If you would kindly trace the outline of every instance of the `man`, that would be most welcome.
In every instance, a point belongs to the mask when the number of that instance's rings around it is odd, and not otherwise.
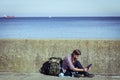
[[[85,77],[90,77],[91,78],[95,76],[93,74],[89,74],[88,72],[89,68],[91,65],[87,66],[89,67],[84,68],[78,60],[78,59],[81,54],[80,50],[77,49],[73,51],[72,54],[70,54],[64,58],[62,65],[62,70],[65,76],[73,76],[72,72],[73,73],[75,73],[74,76],[77,77],[82,77],[83,74]]]

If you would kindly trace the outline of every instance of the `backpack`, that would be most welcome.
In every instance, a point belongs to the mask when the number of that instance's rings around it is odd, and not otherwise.
[[[61,65],[62,59],[59,57],[53,57],[49,58],[49,65],[50,63],[48,73],[49,75],[58,76],[58,75],[61,71]]]
[[[40,70],[39,70],[42,74],[49,75],[48,72],[49,74],[49,69],[50,65],[49,61],[47,61],[44,63],[43,64]]]
[[[41,68],[41,71],[40,72],[47,75],[58,76],[58,74],[63,70],[61,69],[62,65],[61,67],[62,62],[62,58],[58,57],[50,57],[48,61],[45,62]]]

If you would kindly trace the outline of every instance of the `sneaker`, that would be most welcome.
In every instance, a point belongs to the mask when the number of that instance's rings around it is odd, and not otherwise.
[[[88,77],[91,78],[95,76],[94,74],[91,74],[87,72],[84,72],[84,77]]]
[[[85,77],[92,78],[96,75],[92,74],[88,74],[88,75],[83,76]]]
[[[75,74],[74,77],[75,77],[79,78],[83,76],[80,74]]]

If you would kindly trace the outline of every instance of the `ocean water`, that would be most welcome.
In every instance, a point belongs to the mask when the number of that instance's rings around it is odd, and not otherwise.
[[[16,18],[10,19],[0,18],[0,38],[21,38],[44,39],[120,39],[120,17],[50,17],[52,18],[46,17],[28,17],[24,18]]]

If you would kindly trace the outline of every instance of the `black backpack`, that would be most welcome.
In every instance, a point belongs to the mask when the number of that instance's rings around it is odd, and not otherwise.
[[[58,76],[58,75],[61,71],[62,58],[58,57],[51,57],[50,56],[49,61],[45,62],[42,67],[41,70],[42,73],[45,74],[54,76]]]

